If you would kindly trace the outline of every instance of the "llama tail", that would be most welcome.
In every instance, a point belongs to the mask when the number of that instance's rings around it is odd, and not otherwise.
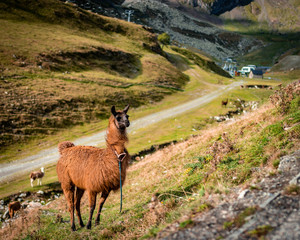
[[[59,152],[62,156],[62,151],[67,148],[69,148],[75,146],[72,142],[68,141],[65,141],[60,143],[59,142],[58,147]]]

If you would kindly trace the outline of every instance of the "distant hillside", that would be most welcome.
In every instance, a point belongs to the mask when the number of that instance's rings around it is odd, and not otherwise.
[[[237,20],[246,24],[254,23],[258,22],[261,27],[268,28],[272,30],[275,30],[291,32],[291,31],[295,32],[300,30],[300,2],[292,0],[283,0],[279,1],[271,0],[255,0],[248,5],[241,7],[237,7],[232,10],[221,15],[225,19]]]

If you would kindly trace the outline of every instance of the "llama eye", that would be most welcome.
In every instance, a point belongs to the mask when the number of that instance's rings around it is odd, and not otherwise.
[[[126,115],[127,119],[129,119],[129,117],[130,116]]]
[[[121,120],[121,117],[118,117],[116,118],[118,122],[119,121]]]

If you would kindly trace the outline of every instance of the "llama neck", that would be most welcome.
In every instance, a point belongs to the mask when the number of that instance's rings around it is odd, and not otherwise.
[[[124,152],[125,146],[125,145],[128,141],[126,130],[126,129],[123,131],[117,128],[114,121],[114,117],[112,115],[109,120],[109,125],[107,131],[106,142],[108,146],[112,146],[117,152],[119,154]]]

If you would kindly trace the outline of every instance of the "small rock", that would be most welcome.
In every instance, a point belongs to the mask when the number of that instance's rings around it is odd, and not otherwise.
[[[245,197],[248,193],[249,192],[251,192],[247,189],[246,189],[241,192],[240,193],[238,197],[238,199],[241,199]]]
[[[299,150],[294,153],[290,155],[284,156],[280,158],[280,163],[278,167],[278,170],[282,172],[294,172],[298,173],[300,168],[300,150]]]
[[[44,192],[41,190],[40,190],[36,193],[39,195],[44,195]]]
[[[27,194],[25,193],[21,193],[19,196],[19,198],[23,198],[27,196]]]
[[[42,205],[42,204],[38,202],[30,202],[29,205],[29,207],[35,208],[43,206]]]

